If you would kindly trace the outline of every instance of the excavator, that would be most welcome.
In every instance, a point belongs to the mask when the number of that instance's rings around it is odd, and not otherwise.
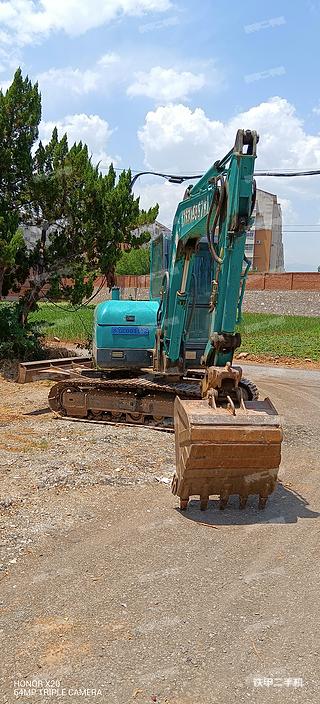
[[[53,385],[49,394],[49,403],[52,410],[61,416],[150,425],[165,429],[174,423],[176,454],[176,469],[172,481],[172,493],[180,498],[180,510],[186,510],[191,496],[200,496],[200,509],[206,510],[210,496],[219,496],[221,509],[225,508],[231,495],[239,495],[239,507],[244,509],[249,495],[259,495],[258,507],[263,509],[276,484],[281,455],[282,430],[278,413],[268,397],[261,401],[255,384],[242,377],[242,368],[233,364],[234,352],[242,343],[237,327],[241,319],[241,309],[250,263],[245,254],[246,233],[252,224],[256,190],[254,168],[259,137],[255,131],[238,130],[234,145],[227,155],[215,163],[197,183],[189,186],[177,208],[170,242],[161,234],[152,241],[150,301],[120,300],[119,289],[112,289],[112,299],[96,306],[92,364]]]

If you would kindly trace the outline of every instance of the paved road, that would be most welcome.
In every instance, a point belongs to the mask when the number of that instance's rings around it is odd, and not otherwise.
[[[15,702],[14,682],[35,679],[36,691],[30,698],[22,693],[20,702],[99,702],[117,704],[157,702],[161,704],[238,704],[244,702],[299,702],[316,704],[320,701],[319,670],[320,638],[319,584],[320,484],[320,372],[243,365],[247,375],[257,382],[263,394],[270,396],[284,418],[285,436],[280,483],[264,512],[258,512],[254,498],[241,514],[234,503],[222,514],[213,500],[207,513],[201,514],[195,501],[185,515],[177,511],[177,502],[165,484],[129,486],[97,486],[51,494],[61,516],[60,528],[40,535],[38,542],[11,570],[1,584],[3,653],[2,701]],[[156,443],[161,443],[162,434],[150,430],[150,459]],[[60,683],[60,700],[45,684],[46,679]],[[77,516],[71,524],[68,518],[76,507]]]

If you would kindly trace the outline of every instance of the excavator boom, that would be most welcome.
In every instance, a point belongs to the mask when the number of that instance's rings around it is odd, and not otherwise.
[[[169,378],[185,372],[186,320],[192,294],[193,261],[199,241],[205,232],[213,261],[213,281],[209,304],[210,316],[210,329],[202,360],[205,372],[202,382],[202,400],[175,398],[174,417],[176,444],[176,470],[172,483],[172,492],[179,496],[181,510],[186,509],[190,495],[199,495],[201,508],[206,509],[210,495],[220,495],[220,508],[224,509],[231,494],[239,495],[241,509],[245,506],[249,494],[259,494],[259,508],[264,508],[268,497],[274,489],[281,457],[282,432],[277,411],[269,400],[250,399],[241,385],[242,369],[232,366],[234,351],[242,342],[236,327],[241,317],[241,307],[249,264],[245,256],[246,234],[252,222],[251,218],[255,200],[254,164],[258,139],[257,132],[238,130],[234,148],[203,177],[195,186],[188,190],[176,213],[173,237],[173,248],[169,273],[163,292],[162,312],[156,339],[155,369]]]

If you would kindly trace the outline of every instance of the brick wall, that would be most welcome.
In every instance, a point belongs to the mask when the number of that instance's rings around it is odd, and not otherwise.
[[[320,291],[320,273],[293,273],[293,281],[292,290],[315,290]]]
[[[264,273],[264,289],[269,290],[279,290],[279,284],[280,286],[280,290],[292,290],[293,284],[293,273],[283,273],[279,274],[275,273],[274,274],[270,273]]]
[[[291,273],[278,273],[250,274],[247,281],[247,289],[264,290],[277,290],[281,291],[286,290],[301,290],[320,291],[320,273],[312,272],[293,272]]]
[[[265,283],[264,274],[251,274],[253,275],[249,275],[247,280],[246,289],[264,290]]]
[[[122,288],[149,288],[150,284],[150,275],[142,276],[130,275],[115,276],[116,281],[116,285]]]
[[[302,273],[304,272],[295,272],[291,273],[253,273],[248,275],[246,290],[277,290],[281,291],[290,290],[299,290],[320,291],[320,273],[312,272]],[[116,284],[122,289],[141,289],[148,290],[150,286],[150,276],[116,276]],[[19,294],[10,293],[7,298],[10,300],[18,299],[27,289],[23,286]],[[101,287],[102,278],[99,278],[95,283],[95,290]],[[102,296],[109,290],[104,285],[101,292]],[[44,286],[42,293],[45,295],[48,290],[48,286]],[[68,284],[72,283],[68,280]]]
[[[247,289],[264,290],[303,290],[320,291],[320,273],[313,272],[271,273],[250,273],[247,282]],[[150,284],[150,276],[116,276],[116,284],[121,288],[149,288]]]

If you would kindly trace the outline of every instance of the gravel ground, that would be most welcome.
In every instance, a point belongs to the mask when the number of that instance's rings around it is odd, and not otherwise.
[[[310,316],[320,316],[320,291],[265,291],[247,290],[245,294],[243,306],[243,311],[252,312],[260,312],[287,315]]]
[[[202,514],[194,501],[186,514],[181,514],[167,484],[156,480],[171,477],[174,464],[174,436],[150,429],[97,425],[55,419],[47,408],[48,381],[22,386],[1,379],[0,390],[4,402],[0,413],[1,477],[0,512],[0,600],[2,653],[0,684],[1,702],[16,702],[15,690],[21,691],[19,702],[50,703],[54,700],[79,702],[100,701],[107,704],[150,704],[238,704],[244,702],[305,702],[315,704],[319,701],[319,568],[318,564],[320,500],[319,481],[320,421],[320,373],[245,366],[245,371],[276,404],[284,418],[285,436],[280,484],[264,512],[258,512],[254,498],[241,513],[234,502],[221,514],[213,500],[207,512]],[[23,680],[34,680],[34,693],[23,692]],[[44,685],[49,680],[61,685]]]

